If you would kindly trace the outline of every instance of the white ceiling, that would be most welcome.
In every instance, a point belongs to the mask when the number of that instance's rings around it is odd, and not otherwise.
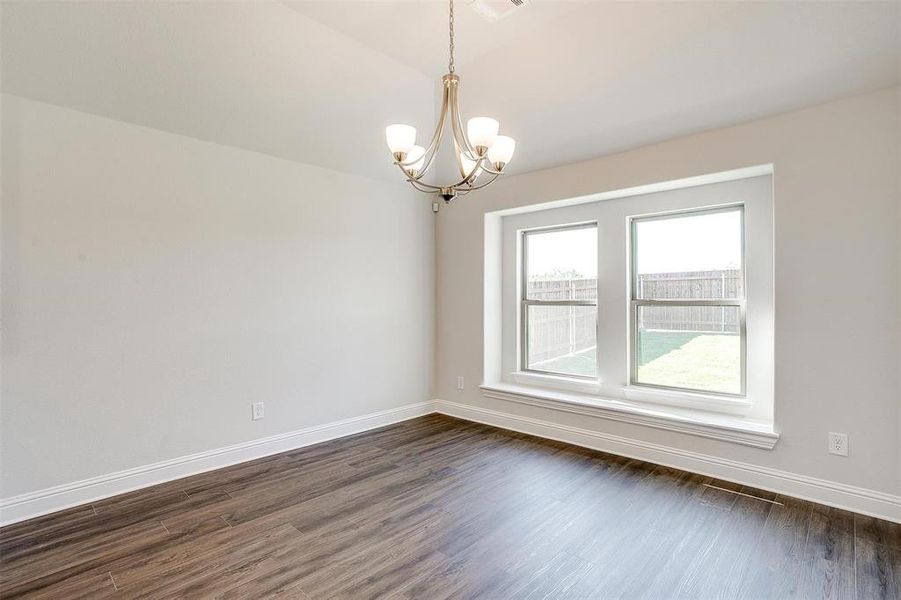
[[[396,174],[384,140],[384,125],[401,119],[429,122],[434,112],[434,85],[426,76],[280,4],[241,2],[5,2],[2,6],[2,91],[142,125],[315,165],[386,178]]]
[[[389,1],[367,0],[283,0],[283,4],[402,63],[406,64],[437,81],[448,71],[448,2],[444,0],[401,0]],[[494,23],[488,22],[471,7],[472,0],[455,0],[455,60],[458,67],[471,63],[483,57],[491,61],[491,51],[506,44],[521,44],[524,39],[532,35],[540,35],[541,29],[558,20],[574,9],[587,5],[591,0],[533,0]]]
[[[425,134],[433,125],[435,90],[447,63],[446,3],[421,0],[375,1],[322,0],[278,3],[227,2],[5,2],[2,17],[2,91],[135,123],[308,163],[383,178],[396,177],[383,141],[384,124],[409,121]],[[462,78],[462,104],[466,115],[489,114],[501,120],[502,130],[519,140],[511,171],[524,171],[585,159],[657,141],[898,84],[901,79],[901,2],[609,2],[537,0],[493,25],[481,19],[461,0],[457,0],[457,72]]]

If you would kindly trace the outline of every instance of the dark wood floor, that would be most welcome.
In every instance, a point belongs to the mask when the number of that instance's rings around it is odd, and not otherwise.
[[[654,465],[434,415],[375,431],[180,480],[0,529],[0,587],[3,597],[92,598],[222,597],[227,598],[480,598],[498,599],[567,598],[901,598],[901,525],[882,521]]]

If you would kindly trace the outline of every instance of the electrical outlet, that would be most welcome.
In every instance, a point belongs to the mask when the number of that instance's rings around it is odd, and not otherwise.
[[[464,390],[464,377],[462,376],[458,376],[457,379],[457,389],[460,390]]]
[[[831,454],[843,456],[848,456],[848,435],[844,433],[829,432],[828,441],[828,452]]]
[[[256,403],[252,403],[252,420],[261,420],[264,416],[264,402],[258,402]]]

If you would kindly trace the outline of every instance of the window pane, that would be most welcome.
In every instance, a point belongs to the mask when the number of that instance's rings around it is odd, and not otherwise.
[[[666,307],[638,306],[638,324],[636,344],[636,371],[634,378],[636,383],[735,394],[741,394],[741,361],[740,314],[738,306],[676,306]]]
[[[742,210],[738,208],[725,211],[707,212],[634,221],[635,253],[634,296],[639,299],[734,299],[742,297]]]
[[[596,306],[555,306],[527,305],[528,362],[527,369],[563,374],[596,377]]]
[[[597,228],[592,226],[569,229],[526,233],[526,259],[527,299],[536,300],[597,300]]]

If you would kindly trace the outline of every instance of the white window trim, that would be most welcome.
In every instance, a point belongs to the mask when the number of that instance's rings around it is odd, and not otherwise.
[[[489,398],[633,424],[739,444],[772,451],[780,437],[771,424],[711,413],[702,415],[607,398],[505,383],[494,383],[480,386],[483,395]]]
[[[599,381],[595,379],[579,378],[573,378],[562,375],[553,374],[530,371],[516,371],[511,374],[514,381],[520,384],[529,385],[535,385],[541,387],[547,387],[587,394],[599,394],[601,391],[601,385]]]
[[[644,386],[632,384],[622,387],[624,396],[628,399],[633,401],[718,412],[740,415],[746,414],[750,408],[752,403],[747,397],[729,396],[698,393],[665,388]]]
[[[620,377],[602,373],[595,380],[521,371],[518,353],[519,310],[518,305],[511,323],[508,313],[511,298],[508,291],[511,253],[505,219],[560,208],[577,208],[582,205],[665,191],[674,191],[720,183],[773,175],[772,164],[742,169],[564,200],[485,213],[485,305],[483,394],[487,397],[653,427],[771,450],[780,437],[773,428],[772,364],[772,254],[767,268],[754,266],[756,279],[769,276],[769,284],[757,289],[754,303],[762,300],[768,311],[763,321],[757,320],[769,334],[769,341],[754,356],[763,356],[768,368],[756,387],[748,386],[746,397],[691,392],[632,384],[628,368],[631,363],[629,321],[631,296],[624,295],[624,329],[626,367]],[[596,220],[588,211],[574,218],[551,218],[545,226],[560,225]],[[598,299],[599,315],[606,310],[608,316],[618,311],[602,293]],[[544,220],[542,216],[521,229],[539,228]],[[715,203],[701,202],[684,208],[712,207]],[[627,265],[624,280],[630,286],[631,270]],[[507,357],[512,348],[516,353],[511,363]],[[770,191],[768,202],[771,220],[772,196]],[[516,331],[513,343],[509,336],[511,330]],[[756,223],[757,236],[763,230]],[[755,256],[756,265],[761,265],[759,257]],[[632,214],[652,213],[640,210]],[[512,272],[519,273],[517,264]]]

